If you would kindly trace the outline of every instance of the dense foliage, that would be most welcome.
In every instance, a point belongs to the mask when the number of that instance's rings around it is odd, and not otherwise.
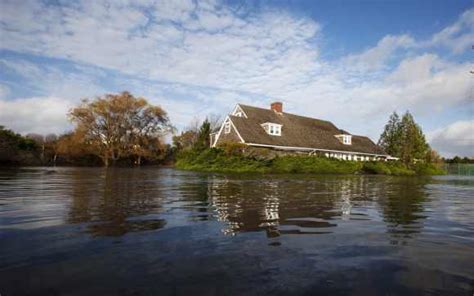
[[[19,164],[27,161],[30,162],[38,163],[39,161],[36,156],[35,153],[38,147],[36,143],[33,139],[27,138],[13,132],[13,131],[6,129],[2,126],[0,126],[0,164]]]
[[[433,155],[420,126],[415,122],[413,116],[407,111],[401,119],[396,112],[391,115],[388,122],[385,126],[384,130],[380,137],[378,143],[386,152],[392,156],[400,158],[401,161],[406,164],[411,164],[416,161],[425,161],[432,162],[431,159]]]
[[[72,132],[57,136],[52,134],[48,135],[30,134],[24,137],[0,126],[0,164],[15,165],[109,165],[111,160],[114,164],[126,165],[135,164],[139,165],[144,161],[148,163],[154,163],[161,162],[168,157],[171,150],[168,145],[164,144],[163,137],[173,129],[165,111],[159,107],[151,105],[143,98],[137,98],[126,91],[119,94],[108,94],[91,101],[83,100],[82,104],[71,110],[69,114],[71,121],[75,124],[75,128]]]
[[[160,152],[163,148],[163,138],[172,128],[166,112],[161,107],[151,105],[143,98],[137,98],[126,91],[119,94],[108,94],[92,101],[84,100],[81,105],[71,110],[69,114],[71,121],[76,124],[75,133],[80,145],[87,146],[91,153],[101,158],[105,166],[109,165],[110,161],[115,162],[121,159],[133,159],[138,166],[144,158],[152,159],[161,154]]]
[[[364,174],[407,175],[423,175],[444,174],[443,170],[432,164],[420,163],[414,166],[409,167],[400,162],[366,162],[346,161],[322,157],[301,155],[290,155],[277,157],[269,159],[249,156],[244,153],[240,152],[241,148],[236,145],[228,144],[221,148],[213,148],[202,151],[190,150],[181,151],[177,158],[176,167],[181,169],[213,172],[248,173],[291,173],[314,174]]]

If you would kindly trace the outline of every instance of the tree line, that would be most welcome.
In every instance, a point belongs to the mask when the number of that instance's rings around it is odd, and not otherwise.
[[[126,91],[118,94],[107,94],[90,100],[85,99],[77,106],[69,111],[68,117],[75,127],[72,131],[61,135],[50,134],[46,135],[30,134],[22,136],[0,125],[0,164],[21,165],[126,165],[157,164],[173,160],[180,151],[202,151],[210,147],[210,134],[221,126],[220,116],[210,115],[202,122],[195,120],[179,134],[174,134],[175,130],[170,121],[166,111],[160,107],[152,105],[144,98],[136,97]],[[401,118],[395,111],[390,117],[378,142],[379,146],[392,156],[399,158],[406,165],[421,161],[430,163],[443,161],[435,150],[429,146],[420,126],[416,123],[412,115],[407,111]],[[471,161],[457,157],[445,162],[459,163]],[[165,143],[165,137],[174,133],[171,145]]]

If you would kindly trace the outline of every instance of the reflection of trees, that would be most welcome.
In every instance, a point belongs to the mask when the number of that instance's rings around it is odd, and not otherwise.
[[[133,220],[133,216],[139,216],[159,211],[161,207],[159,203],[160,195],[157,184],[153,182],[153,178],[149,175],[151,171],[139,169],[109,169],[99,170],[80,169],[72,171],[72,202],[69,213],[68,222],[73,223],[95,222],[89,226],[88,230],[94,235],[106,235],[117,236],[129,232],[156,229],[161,228],[165,225],[165,221],[160,219],[149,220]]]
[[[427,198],[424,186],[428,181],[420,178],[395,178],[385,184],[384,197],[380,202],[383,210],[384,220],[387,224],[388,229],[387,232],[391,234],[392,239],[392,243],[406,243],[405,239],[410,238],[415,234],[420,232],[423,227],[423,220],[427,217],[422,214],[424,210],[423,204]]]
[[[353,223],[357,220],[378,220],[382,216],[391,238],[395,241],[409,237],[421,229],[423,219],[424,181],[416,178],[395,178],[375,176],[321,176],[315,177],[287,176],[246,178],[242,176],[219,176],[203,174],[194,174],[175,176],[158,176],[155,170],[137,169],[119,169],[97,170],[79,169],[71,171],[72,187],[72,199],[68,219],[72,223],[91,223],[87,229],[94,235],[122,235],[129,232],[161,228],[166,224],[164,220],[144,220],[137,217],[164,211],[162,207],[166,206],[167,212],[180,216],[184,215],[194,221],[203,221],[215,217],[224,224],[223,232],[232,235],[242,232],[265,231],[268,237],[273,237],[288,234],[316,234],[332,232],[337,224],[346,223]]]

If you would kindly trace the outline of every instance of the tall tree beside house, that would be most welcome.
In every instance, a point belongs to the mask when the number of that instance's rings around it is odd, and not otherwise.
[[[211,125],[210,121],[206,118],[203,122],[199,130],[197,140],[194,146],[195,150],[203,150],[209,147],[210,145],[210,139]]]
[[[401,127],[400,123],[401,123],[399,116],[395,111],[390,116],[388,121],[384,129],[383,133],[382,133],[378,142],[378,145],[383,148],[385,152],[392,156],[399,157],[401,149]]]
[[[401,146],[400,157],[402,161],[406,164],[412,163],[415,160],[426,160],[430,147],[428,144],[420,126],[415,122],[413,116],[407,111],[403,116],[400,124],[401,136]]]
[[[409,164],[416,160],[430,160],[430,155],[428,155],[431,151],[420,126],[415,122],[413,116],[407,111],[401,119],[396,112],[391,115],[378,142],[378,143],[386,152],[392,156],[400,158],[405,164]]]
[[[137,163],[141,162],[142,157],[151,157],[154,153],[158,153],[163,137],[172,130],[167,114],[161,107],[151,105],[143,98],[135,97],[127,91],[117,94],[107,94],[92,101],[84,100],[80,106],[72,109],[69,113],[70,120],[76,125],[74,134],[82,136],[82,142],[88,146],[92,152],[101,158],[105,166],[122,158],[134,158]]]
[[[189,149],[193,149],[202,150],[210,146],[210,132],[221,126],[221,117],[214,114],[209,114],[206,118],[201,124],[198,119],[193,119],[193,121],[178,135],[173,136],[172,140],[174,149],[177,151]]]

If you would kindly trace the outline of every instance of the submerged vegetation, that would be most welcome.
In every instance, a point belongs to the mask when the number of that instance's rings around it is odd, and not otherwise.
[[[420,163],[408,166],[400,162],[365,162],[347,161],[316,156],[298,155],[288,155],[271,158],[252,156],[240,151],[231,145],[227,145],[226,147],[205,149],[201,151],[195,150],[188,150],[179,152],[177,158],[176,167],[181,169],[210,172],[235,173],[290,173],[313,174],[372,174],[395,175],[431,175],[444,174],[443,170],[435,164],[425,163]]]

